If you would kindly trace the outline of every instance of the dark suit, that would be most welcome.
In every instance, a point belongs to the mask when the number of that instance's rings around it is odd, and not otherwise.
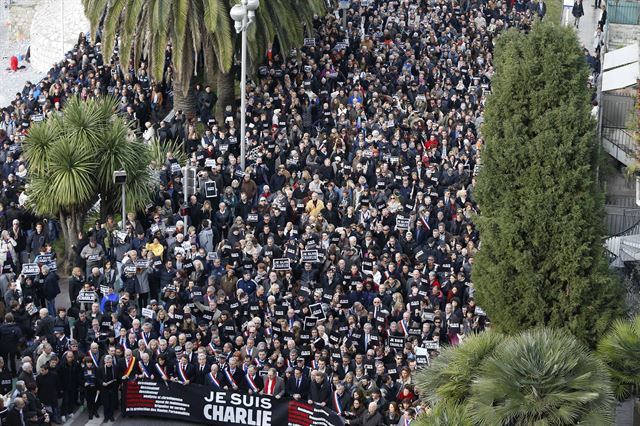
[[[288,379],[286,385],[286,392],[287,396],[292,397],[296,394],[300,394],[302,400],[306,401],[308,397],[310,384],[309,379],[303,375],[299,380],[293,376]]]
[[[547,10],[547,7],[545,2],[541,2],[543,3],[535,3],[534,7],[537,14],[540,18],[541,19],[543,19],[546,14]]]
[[[238,366],[232,374],[231,371],[228,367],[224,369],[232,376],[233,380],[238,387],[239,388],[243,388],[244,384],[244,378],[245,372],[240,368]],[[223,372],[224,379],[224,383],[228,386],[229,389],[232,389],[233,383],[228,379],[227,374]],[[220,384],[224,386],[223,382]]]
[[[263,379],[260,375],[256,374],[255,376],[251,378],[257,389],[258,389],[257,392],[259,392],[263,389],[264,383],[263,384]],[[247,379],[245,375],[245,379],[243,382],[243,388],[241,388],[245,391],[253,390],[250,386],[248,379]]]
[[[207,374],[211,371],[211,368],[209,364],[205,364],[201,370],[201,368],[200,364],[198,364],[194,366],[195,370],[194,383],[205,385],[206,383],[206,378]]]
[[[97,380],[99,384],[99,390],[101,391],[101,395],[105,420],[113,418],[115,405],[117,400],[118,374],[116,367],[113,364],[111,368],[105,367],[100,367],[97,371]],[[105,384],[115,379],[116,381],[107,385]]]
[[[196,371],[194,366],[192,364],[188,363],[183,367],[182,368],[178,362],[175,366],[175,377],[181,382],[182,382],[182,378],[180,372],[180,367],[191,384],[195,379],[196,375]]]

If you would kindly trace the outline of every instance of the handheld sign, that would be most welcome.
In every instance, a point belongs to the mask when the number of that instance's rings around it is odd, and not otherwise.
[[[405,336],[389,336],[389,347],[401,350],[404,349],[406,338]]]
[[[318,320],[316,317],[305,317],[304,322],[304,329],[307,330],[312,328],[317,324]]]
[[[423,342],[423,347],[428,350],[437,350],[441,347],[440,346],[438,341],[428,340]]]
[[[205,182],[205,197],[208,198],[212,198],[217,197],[217,185],[215,181]]]
[[[301,258],[302,262],[311,262],[313,263],[318,262],[319,258],[318,255],[318,250],[302,250],[301,253]]]
[[[396,229],[401,230],[407,230],[409,229],[410,219],[406,217],[401,216],[397,216],[396,219]]]
[[[127,274],[135,274],[136,272],[136,266],[134,265],[129,264],[124,267],[124,272]]]
[[[22,265],[22,271],[21,271],[23,275],[38,275],[40,271],[37,263],[26,263]]]
[[[277,259],[273,259],[272,265],[272,269],[275,271],[280,270],[290,270],[291,268],[290,263],[291,259],[289,258],[279,258]]]
[[[93,303],[96,299],[96,293],[92,291],[80,291],[77,298],[77,302],[84,303]]]
[[[317,303],[309,306],[309,308],[313,317],[317,318],[319,320],[325,319],[326,318],[321,303]]]
[[[146,318],[152,319],[154,315],[154,311],[152,309],[146,308],[142,308],[142,316]]]

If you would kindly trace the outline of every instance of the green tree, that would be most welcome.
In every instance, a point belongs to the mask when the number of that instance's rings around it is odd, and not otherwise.
[[[615,322],[612,328],[601,340],[598,346],[597,353],[600,358],[607,366],[612,378],[614,394],[618,400],[622,401],[632,397],[636,397],[640,395],[640,353],[640,316],[636,316],[633,320],[619,320]]]
[[[582,425],[604,426],[613,424],[614,399],[606,366],[589,349],[563,330],[535,329],[510,338],[489,358],[485,361],[471,389],[471,396],[467,404],[467,410],[474,424],[479,426],[514,425],[548,425],[559,426]]]
[[[416,384],[420,391],[420,395],[432,405],[438,406],[441,401],[450,406],[464,404],[469,396],[472,383],[476,379],[479,368],[482,364],[496,349],[504,339],[504,335],[492,331],[488,331],[465,339],[464,344],[456,347],[451,346],[443,348],[439,356],[432,361],[430,367],[421,369],[416,376]],[[445,409],[445,413],[451,411]]]
[[[454,404],[442,403],[437,405],[427,414],[419,415],[415,424],[417,426],[474,426],[468,415],[466,405],[462,404]]]
[[[120,36],[119,59],[126,70],[132,57],[136,67],[142,57],[147,59],[152,78],[160,82],[169,76],[164,75],[165,52],[168,42],[172,47],[172,63],[175,73],[171,76],[173,83],[175,109],[182,109],[190,116],[195,112],[194,75],[200,73],[217,77],[218,111],[224,111],[224,106],[232,104],[235,98],[234,91],[233,57],[240,44],[229,14],[230,8],[240,1],[229,0],[83,0],[86,14],[91,24],[91,32],[95,35],[98,29],[102,28],[103,51],[105,59],[112,57],[116,38]],[[254,64],[260,62],[271,45],[277,40],[283,53],[302,43],[305,24],[311,25],[314,14],[322,14],[324,10],[324,0],[270,0],[262,2],[255,15],[255,22],[247,32],[250,58]],[[198,54],[202,56],[203,62],[197,60]]]
[[[500,332],[513,333],[541,325],[568,329],[583,342],[593,347],[597,337],[605,332],[612,321],[623,313],[623,297],[621,287],[609,271],[602,247],[603,227],[603,196],[596,179],[598,147],[595,132],[595,123],[590,114],[590,94],[586,84],[588,73],[583,54],[574,32],[569,28],[538,22],[528,35],[515,31],[506,32],[498,41],[495,58],[496,75],[492,80],[493,93],[488,101],[482,131],[486,141],[486,148],[482,155],[483,164],[478,181],[477,198],[482,211],[478,223],[482,236],[482,244],[473,269],[477,300],[491,318],[493,324]]]
[[[125,170],[128,176],[126,186],[127,205],[131,211],[143,209],[150,198],[150,187],[149,150],[131,131],[128,123],[121,117],[113,114],[119,102],[111,97],[96,100],[82,101],[78,98],[71,98],[64,107],[62,115],[55,115],[40,123],[34,124],[26,139],[25,153],[29,166],[28,206],[35,214],[59,218],[65,244],[65,269],[73,262],[73,247],[78,241],[78,233],[82,231],[88,210],[100,200],[102,207],[112,211],[117,206],[121,189],[113,183],[112,177],[115,170]]]

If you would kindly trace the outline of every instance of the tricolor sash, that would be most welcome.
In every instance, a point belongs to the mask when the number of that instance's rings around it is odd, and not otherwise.
[[[178,366],[178,372],[180,376],[180,380],[181,380],[183,384],[186,384],[188,380],[186,373],[182,365],[182,364],[179,363]]]
[[[404,418],[403,426],[409,426],[411,421],[407,416],[405,413]]]
[[[93,352],[90,351],[89,354],[91,357],[93,361],[94,366],[99,367],[99,357],[100,356],[96,357]]]
[[[228,368],[224,370],[226,377],[229,383],[233,386],[237,386],[237,384],[234,379]]]
[[[258,388],[255,383],[253,379],[247,374],[246,373],[246,378],[249,385],[249,386],[253,392],[258,392]]]
[[[145,378],[150,378],[150,374],[145,366],[143,362],[139,362],[139,364],[138,365],[142,373]]]
[[[133,356],[127,363],[127,365],[124,376],[128,378],[129,378],[131,374],[135,364],[135,359]]]
[[[408,336],[408,330],[405,319],[400,321],[400,326],[405,336]]]
[[[221,386],[219,382],[212,372],[209,372],[207,376],[211,383],[219,389],[221,389]]]
[[[144,341],[146,346],[150,345],[149,344],[148,338],[146,337],[146,333],[141,333],[143,341]]]
[[[162,366],[161,367],[159,363],[156,363],[155,366],[156,369],[164,381],[168,381],[169,380],[169,376],[168,375]]]
[[[337,391],[334,391],[333,394],[333,401],[334,409],[338,415],[342,415],[343,412]]]
[[[208,345],[208,346],[211,350],[211,351],[215,353],[215,345],[214,347],[213,342],[210,342]]]

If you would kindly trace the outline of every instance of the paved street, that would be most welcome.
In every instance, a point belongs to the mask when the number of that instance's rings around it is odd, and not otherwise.
[[[36,83],[45,75],[36,71],[26,62],[20,62],[20,65],[25,65],[26,69],[15,72],[8,71],[9,63],[9,58],[14,55],[25,54],[29,43],[28,38],[19,42],[15,40],[13,32],[9,25],[9,9],[4,7],[4,2],[0,2],[0,108],[8,105],[14,97],[15,93],[22,90],[26,81]]]

